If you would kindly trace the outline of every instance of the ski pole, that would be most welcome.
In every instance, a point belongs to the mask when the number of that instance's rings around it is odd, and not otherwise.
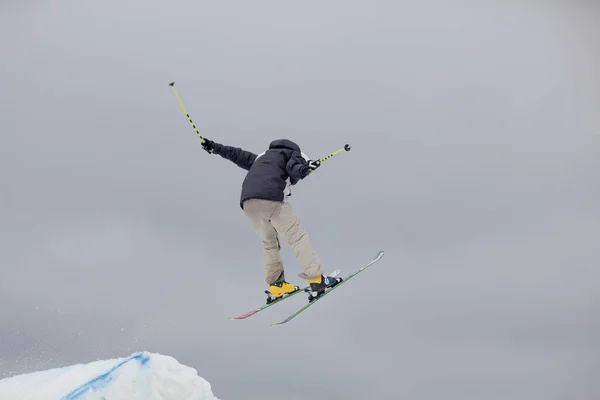
[[[327,156],[322,158],[315,161],[315,165],[316,163],[319,167],[321,163],[342,152],[343,151],[349,151],[352,149],[351,148],[350,144],[346,144],[345,146],[341,148],[332,153]],[[315,170],[311,169],[309,171],[311,172]]]
[[[171,82],[169,85],[173,90],[180,104],[190,123],[200,139],[201,139],[203,143],[205,140],[201,135],[195,125],[185,107],[180,97],[174,87],[175,83],[176,82]]]

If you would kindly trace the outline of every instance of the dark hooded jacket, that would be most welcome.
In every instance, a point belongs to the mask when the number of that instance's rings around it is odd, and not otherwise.
[[[287,139],[282,139],[271,142],[268,149],[260,155],[235,147],[223,145],[215,142],[213,152],[243,168],[248,171],[242,185],[240,204],[242,210],[244,201],[251,199],[261,199],[277,201],[283,201],[285,197],[284,193],[287,179],[292,186],[308,175],[308,161],[304,158],[298,145]]]

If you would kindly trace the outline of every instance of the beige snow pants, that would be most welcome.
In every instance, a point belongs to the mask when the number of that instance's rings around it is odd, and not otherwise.
[[[302,271],[298,276],[304,279],[308,279],[324,274],[320,259],[313,249],[308,235],[304,230],[299,219],[293,211],[289,203],[258,199],[249,199],[243,203],[244,212],[250,218],[253,229],[261,239],[264,253],[265,280],[269,285],[279,280],[284,280],[284,269],[280,253],[279,233],[284,236],[291,248],[293,253],[301,265]]]

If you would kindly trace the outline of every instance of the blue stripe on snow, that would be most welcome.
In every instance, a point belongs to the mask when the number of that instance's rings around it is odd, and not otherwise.
[[[150,357],[144,353],[137,353],[125,359],[106,372],[100,375],[77,388],[67,395],[62,398],[62,400],[76,400],[86,393],[91,390],[96,391],[100,389],[105,388],[112,379],[115,372],[124,365],[129,362],[135,360],[139,361],[141,366],[145,366],[150,361]]]

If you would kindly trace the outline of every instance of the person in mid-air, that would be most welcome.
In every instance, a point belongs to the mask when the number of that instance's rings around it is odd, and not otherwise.
[[[310,285],[309,301],[323,294],[326,288],[333,287],[343,279],[336,277],[330,277],[325,274],[319,258],[313,248],[307,233],[303,228],[301,222],[286,199],[291,194],[290,187],[306,177],[321,164],[317,161],[309,160],[297,144],[287,139],[272,140],[267,150],[257,155],[237,147],[228,146],[203,138],[202,146],[210,154],[217,154],[248,171],[242,184],[240,207],[249,218],[254,230],[261,240],[264,252],[265,281],[269,286],[267,304],[301,288],[285,281],[284,267],[280,253],[279,235],[283,235],[287,240],[295,256],[301,265],[302,271],[298,276],[308,281]]]

